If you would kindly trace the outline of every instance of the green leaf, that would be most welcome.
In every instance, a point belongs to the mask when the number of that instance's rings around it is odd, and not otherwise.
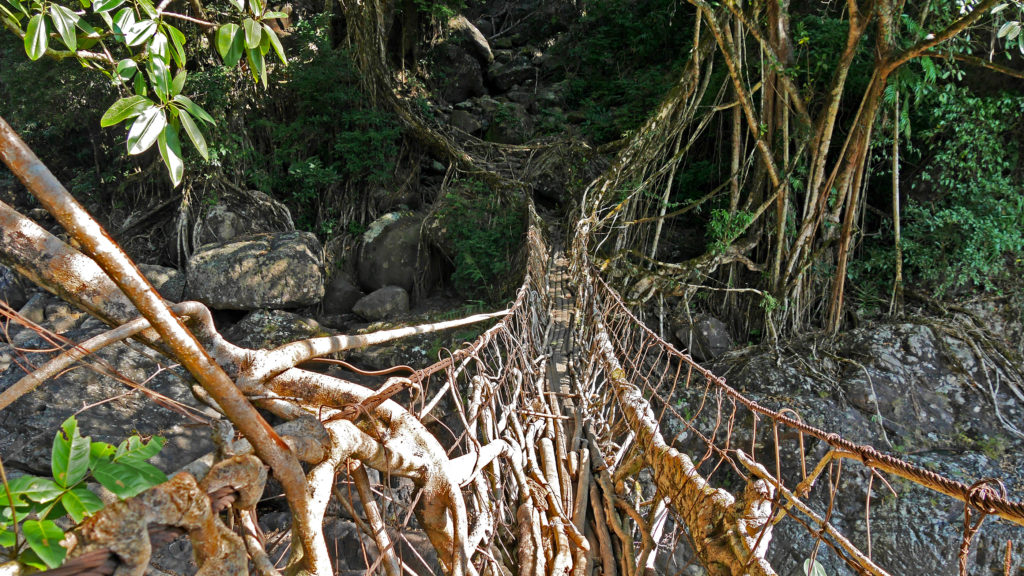
[[[22,532],[31,549],[51,568],[57,568],[63,561],[67,552],[59,543],[64,537],[64,532],[51,520],[40,521],[36,520],[30,520],[23,523]]]
[[[171,84],[171,96],[179,94],[182,90],[184,86],[186,79],[187,73],[185,69],[180,69],[178,73],[174,78]]]
[[[170,60],[169,48],[167,36],[161,32],[158,31],[154,33],[152,38],[149,43],[148,48],[150,54],[158,55],[166,61]]]
[[[24,44],[27,55],[33,61],[37,60],[43,56],[47,48],[47,36],[46,23],[41,13],[32,17],[28,23],[24,40]]]
[[[80,0],[80,3],[84,9],[88,9],[91,5],[91,0]]]
[[[85,20],[83,18],[79,18],[75,24],[80,30],[86,34],[86,38],[93,39],[99,39],[100,33],[90,24]],[[110,16],[105,14],[108,18]]]
[[[104,504],[100,498],[83,486],[79,486],[65,493],[61,497],[61,503],[66,511],[76,523],[80,523],[84,518],[93,514],[103,508]]]
[[[246,50],[249,64],[255,82],[262,82],[265,89],[267,86],[267,79],[264,56],[258,48]]]
[[[143,96],[136,95],[129,97],[123,98],[117,101],[105,112],[100,121],[101,127],[107,127],[115,125],[125,120],[136,117],[149,107],[154,106],[154,103],[149,99]],[[121,64],[127,61],[122,61],[118,66],[118,73],[121,73]],[[125,63],[125,70],[129,66]],[[127,60],[133,64],[134,66],[134,62]]]
[[[21,497],[40,503],[52,501],[58,497],[63,490],[53,479],[30,476],[22,476],[9,482],[9,486],[16,503],[16,505],[24,502]],[[7,501],[6,492],[0,491],[0,497],[5,507],[9,507],[11,503]]]
[[[186,43],[186,39],[183,33],[173,26],[163,23],[163,27],[170,40],[171,48],[171,55],[175,62],[179,68],[184,68],[186,60],[184,49],[184,44]]]
[[[150,0],[135,0],[138,7],[140,7],[147,17],[151,19],[157,19],[158,14],[154,5]]]
[[[225,65],[229,68],[234,67],[241,58],[244,52],[244,36],[237,24],[230,23],[222,26],[218,31],[216,41],[217,49],[221,56]]]
[[[250,18],[246,18],[243,22],[243,25],[245,33],[245,47],[250,50],[258,48],[260,44],[262,33],[262,29],[257,22]]]
[[[134,79],[134,91],[136,95],[143,96],[148,96],[147,85],[143,74],[137,74]]]
[[[260,0],[249,0],[250,8],[253,13],[258,17],[261,17],[265,9],[264,3]]]
[[[268,24],[263,23],[264,34],[268,39],[276,54],[283,64],[287,65],[287,60],[285,56],[283,47],[277,35],[274,31]]]
[[[818,562],[816,560],[806,559],[803,564],[803,568],[805,576],[828,576],[823,566]]]
[[[203,109],[186,96],[180,94],[174,97],[173,101],[178,104],[180,108],[187,110],[190,114],[211,125],[215,125],[216,123],[214,119]]]
[[[116,71],[118,76],[122,81],[127,82],[138,72],[138,64],[133,59],[124,59],[119,61],[116,67]]]
[[[155,20],[143,20],[133,24],[126,30],[124,30],[126,44],[129,46],[137,46],[142,44],[155,34],[159,23]]]
[[[130,8],[122,8],[115,16],[113,20],[114,25],[112,29],[115,33],[115,40],[119,42],[126,42],[125,36],[128,32],[136,23],[136,18],[134,10]]]
[[[1009,6],[1009,4],[1007,3],[1003,3],[998,5],[993,8],[992,9],[990,13],[993,14],[1000,12]]]
[[[143,111],[134,122],[130,128],[127,141],[128,153],[132,155],[139,154],[147,150],[154,144],[167,123],[164,111],[157,107],[153,106]]]
[[[283,19],[291,17],[288,13],[279,11],[267,11],[263,13],[262,18],[263,20],[270,19]]]
[[[5,529],[7,530],[0,529],[0,547],[11,548],[15,547],[16,541],[16,537],[15,532],[11,529]]]
[[[201,131],[195,123],[191,116],[185,109],[179,110],[179,116],[182,126],[199,153],[205,160],[209,161],[208,148],[205,139]]]
[[[93,469],[93,475],[101,484],[120,498],[127,498],[135,496],[151,487],[166,481],[164,473],[154,466],[144,462],[136,463],[103,462]]]
[[[161,156],[167,168],[174,188],[179,185],[183,177],[184,169],[184,165],[182,157],[179,137],[177,132],[171,125],[167,125],[161,134],[158,139],[158,145]],[[118,459],[117,462],[124,462],[124,459]]]
[[[230,0],[232,5],[236,7],[239,11],[244,11],[244,4],[243,0]]]
[[[123,4],[125,0],[100,0],[93,4],[93,10],[97,13],[102,13],[111,11],[117,8]]]
[[[166,439],[159,436],[154,436],[147,443],[138,435],[133,435],[121,443],[118,447],[114,457],[114,461],[131,463],[132,462],[144,462],[157,455],[166,443]]]
[[[54,479],[58,485],[67,488],[74,486],[84,479],[88,471],[91,439],[80,436],[76,418],[72,416],[62,423],[62,429],[55,435],[51,460],[51,466]]]
[[[149,78],[158,97],[161,101],[168,101],[171,96],[171,79],[169,67],[165,59],[154,54],[150,56],[148,66]]]
[[[79,16],[67,8],[58,4],[50,4],[50,13],[51,19],[62,40],[71,51],[77,51],[77,38],[75,30],[76,23],[80,20]]]

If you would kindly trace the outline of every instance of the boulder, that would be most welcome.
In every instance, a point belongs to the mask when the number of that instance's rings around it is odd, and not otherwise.
[[[396,286],[385,286],[360,299],[353,307],[353,312],[371,322],[385,319],[409,311],[409,295],[403,288]]]
[[[488,68],[487,75],[488,82],[495,92],[501,94],[510,91],[513,87],[525,85],[528,81],[533,82],[537,76],[537,68],[528,61],[515,59],[510,62],[497,61]]]
[[[247,235],[278,232],[290,232],[295,230],[289,210],[284,204],[257,190],[236,190],[228,192],[221,192],[202,213],[197,224],[198,230],[197,245],[226,242]]]
[[[465,16],[459,15],[452,18],[448,23],[449,28],[452,32],[454,36],[458,38],[480,62],[484,67],[494,61],[494,56],[488,43],[483,33],[471,22]]]
[[[506,144],[521,144],[525,142],[533,135],[533,119],[522,104],[511,102],[504,102],[499,105],[492,117],[491,122],[486,134],[486,140]]]
[[[365,295],[350,275],[345,272],[337,272],[327,285],[322,302],[324,314],[333,316],[350,312],[357,301]]]
[[[29,297],[28,285],[12,270],[0,264],[0,300],[6,303],[11,308],[16,310],[27,304]]]
[[[433,52],[433,58],[435,69],[444,73],[434,76],[439,79],[437,88],[441,98],[452,105],[486,93],[483,69],[479,61],[466,47],[455,41],[449,40],[439,45]]]
[[[429,250],[420,243],[420,230],[424,218],[422,214],[408,213],[388,213],[371,224],[363,235],[357,269],[359,285],[368,292],[390,285],[400,287],[412,294],[417,287],[428,288],[434,281],[434,276],[431,271]]]
[[[140,264],[139,269],[147,279],[160,294],[165,299],[172,302],[180,302],[184,294],[185,286],[185,275],[177,269],[158,265],[146,264]]]
[[[240,240],[204,246],[191,257],[186,268],[187,286],[186,299],[198,300],[215,309],[253,310],[263,308],[294,308],[318,303],[324,294],[320,243],[313,234],[305,231],[251,236]]]
[[[733,347],[734,343],[727,325],[715,317],[705,314],[694,315],[692,324],[683,323],[675,329],[674,333],[681,343],[684,349],[688,351],[694,359],[700,362],[711,360],[720,356]]]
[[[476,116],[468,111],[459,109],[453,111],[448,119],[451,126],[469,134],[476,134],[481,130],[482,124]]]
[[[229,341],[239,346],[254,349],[272,349],[288,343],[329,334],[317,321],[294,313],[280,310],[257,310],[246,315],[241,321],[224,331],[223,335]]]

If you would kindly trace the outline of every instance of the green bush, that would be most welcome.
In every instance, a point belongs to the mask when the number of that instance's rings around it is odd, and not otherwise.
[[[502,279],[510,273],[513,260],[522,242],[525,231],[524,207],[520,201],[510,202],[492,193],[481,183],[474,181],[462,181],[454,184],[446,195],[436,215],[437,220],[443,227],[453,253],[452,257],[455,269],[451,278],[454,287],[465,297],[497,299],[503,295]]]

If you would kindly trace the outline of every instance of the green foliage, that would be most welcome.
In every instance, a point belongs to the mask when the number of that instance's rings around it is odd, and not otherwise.
[[[480,182],[471,180],[454,183],[441,205],[436,216],[443,227],[452,246],[455,270],[452,276],[453,285],[465,296],[496,299],[503,295],[500,280],[510,272],[512,260],[521,244],[525,230],[524,208],[521,202],[504,201]]]
[[[323,20],[300,23],[296,28],[297,44],[303,47],[285,73],[285,81],[272,87],[269,94],[248,118],[251,131],[246,139],[228,133],[223,135],[224,146],[213,154],[222,162],[236,164],[256,186],[288,204],[299,228],[330,236],[346,203],[355,204],[355,198],[345,198],[346,189],[382,185],[392,179],[401,136],[400,124],[393,115],[371,108],[359,87],[359,77],[349,53],[344,49],[332,48],[326,31],[328,22]],[[210,74],[206,81],[212,84],[208,97],[219,100],[218,108],[230,109],[231,78],[218,74]]]
[[[711,211],[711,218],[707,226],[708,235],[711,240],[709,250],[715,253],[722,253],[742,234],[753,221],[753,213],[741,210],[732,213],[722,209],[716,209]]]
[[[788,73],[794,77],[804,93],[804,97],[811,99],[824,97],[835,73],[837,64],[846,45],[849,25],[847,20],[838,18],[821,17],[815,13],[795,20],[793,33],[795,48],[794,58],[795,63]],[[843,92],[857,99],[863,94],[870,79],[873,64],[871,52],[867,42],[862,42],[849,69],[846,89]]]
[[[638,127],[676,80],[674,73],[689,51],[689,36],[683,32],[692,17],[681,4],[672,0],[598,0],[589,4],[567,55],[574,72],[569,78],[568,105],[581,109],[585,118],[583,127],[588,136],[601,143],[617,140],[625,133]]]
[[[129,498],[167,480],[163,472],[147,462],[161,450],[166,442],[157,436],[146,442],[136,435],[129,438],[116,447],[103,442],[92,442],[90,437],[81,437],[76,419],[73,415],[65,421],[54,438],[51,459],[52,478],[20,476],[0,489],[0,548],[5,548],[22,563],[38,569],[55,568],[63,562],[67,551],[59,544],[65,534],[56,521],[68,515],[76,524],[103,508],[103,501],[86,487],[86,481],[91,477],[120,498]],[[25,540],[19,542],[19,533]]]

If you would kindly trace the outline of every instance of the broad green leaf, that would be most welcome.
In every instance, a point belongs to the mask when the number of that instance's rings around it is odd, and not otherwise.
[[[186,96],[179,94],[174,97],[173,101],[185,109],[193,116],[211,125],[215,125],[215,120],[203,109]]]
[[[166,476],[158,468],[146,463],[133,463],[105,462],[98,465],[93,472],[94,477],[105,487],[120,498],[126,498],[133,497],[151,487],[166,481]]]
[[[131,8],[123,8],[117,12],[113,20],[114,26],[112,29],[115,33],[115,39],[119,42],[125,42],[127,33],[136,23],[135,11]]]
[[[118,462],[144,462],[157,455],[166,443],[166,439],[159,436],[154,436],[146,443],[139,435],[133,435],[121,443],[118,447],[114,456],[114,460]]]
[[[51,460],[51,467],[54,479],[58,485],[67,488],[74,486],[84,479],[88,472],[90,445],[91,440],[80,435],[76,419],[72,416],[65,420],[60,431],[54,436]]]
[[[41,13],[32,17],[29,21],[24,39],[24,44],[26,52],[29,58],[34,61],[42,57],[47,49],[47,36],[46,23]]]
[[[22,476],[9,482],[9,486],[16,503],[19,504],[24,502],[21,497],[26,498],[35,502],[48,502],[58,497],[63,489],[53,480],[49,478],[43,478],[32,476]],[[6,491],[0,490],[0,499],[5,507],[9,507],[10,503],[7,500]]]
[[[37,570],[46,570],[48,567],[44,561],[40,559],[38,555],[34,551],[30,549],[25,549],[18,555],[18,562]]]
[[[263,13],[265,9],[265,6],[261,0],[249,0],[250,10],[258,17],[262,17]]]
[[[168,39],[164,33],[157,31],[153,35],[149,43],[148,48],[150,54],[154,54],[159,56],[164,59],[165,62],[169,62],[171,57],[169,51]]]
[[[259,51],[265,56],[267,55],[271,47],[271,43],[268,34],[264,33],[261,33],[260,38]],[[262,24],[260,27],[262,31]]]
[[[269,39],[270,43],[278,57],[283,64],[287,65],[287,60],[285,56],[283,47],[277,35],[271,27],[264,23],[263,25],[264,31],[264,35]]]
[[[102,13],[111,11],[121,6],[125,0],[99,0],[93,4],[93,10],[97,13]]]
[[[239,11],[244,11],[244,4],[243,0],[230,0],[232,5],[236,7]]]
[[[1007,3],[1003,3],[996,6],[992,9],[990,13],[993,14],[1000,12],[1009,6],[1009,4]]]
[[[77,38],[75,30],[76,24],[80,19],[79,16],[67,8],[58,4],[50,4],[50,13],[51,19],[62,40],[71,51],[77,51]]]
[[[51,568],[55,568],[62,563],[67,552],[59,543],[64,537],[64,533],[52,520],[30,520],[22,523],[22,532],[31,549]]]
[[[129,131],[127,142],[128,152],[131,155],[139,154],[147,150],[154,144],[167,123],[164,111],[157,107],[153,106],[143,111],[135,120]]]
[[[150,56],[148,66],[149,78],[158,97],[161,101],[166,101],[170,99],[171,81],[170,70],[166,61],[161,57],[154,54]]]
[[[83,8],[86,9],[90,8],[91,4],[91,0],[80,0],[80,2]]]
[[[262,82],[265,89],[267,86],[267,80],[264,56],[263,56],[258,47],[246,51],[250,68],[255,82]]]
[[[124,59],[119,61],[116,67],[116,71],[119,77],[122,81],[127,82],[138,72],[138,64],[133,59]]]
[[[191,116],[185,109],[179,110],[179,116],[182,125],[197,150],[204,159],[208,161],[209,159],[207,143],[201,131],[195,123]]]
[[[118,100],[105,112],[101,119],[100,123],[102,127],[106,127],[115,125],[127,119],[134,118],[150,107],[154,105],[151,100],[143,96],[136,95]],[[121,73],[121,64],[127,61],[122,61],[118,66],[118,73]],[[127,60],[133,65],[136,63]],[[126,71],[129,65],[125,64]]]
[[[92,442],[90,448],[90,469],[94,469],[101,462],[109,461],[116,452],[116,448],[112,445],[104,442]]]
[[[225,64],[229,68],[235,66],[244,54],[244,35],[237,24],[230,23],[223,26],[218,30],[216,41],[217,48]]]
[[[184,34],[179,30],[173,26],[164,23],[162,25],[165,32],[168,36],[170,40],[171,50],[171,55],[178,67],[183,69],[185,66],[186,58],[184,50],[184,45],[186,41]]]
[[[83,18],[79,18],[75,24],[80,30],[86,34],[86,38],[94,39],[98,39],[100,37],[100,33],[90,24],[85,20]],[[109,15],[105,14],[103,15],[109,18]]]
[[[10,10],[0,1],[0,13],[5,15],[16,25],[20,17]],[[18,31],[20,32],[20,27],[18,27]]]
[[[134,81],[134,91],[136,95],[141,96],[148,96],[147,85],[143,74],[136,74]]]
[[[28,9],[21,0],[9,0],[11,4],[26,17],[30,17],[30,13]]]
[[[157,19],[158,14],[154,5],[150,0],[135,0],[138,7],[142,9],[146,16],[151,19]]]
[[[14,547],[16,543],[16,539],[15,532],[11,529],[0,529],[0,547],[10,548]]]
[[[281,19],[290,18],[290,15],[288,13],[279,11],[267,11],[262,15],[263,20],[276,18]]]
[[[155,20],[143,20],[133,24],[126,30],[124,30],[125,36],[125,40],[128,46],[137,46],[142,44],[152,37],[157,29],[159,23]]]
[[[806,559],[803,564],[803,568],[805,576],[828,576],[822,564],[813,559]]]
[[[184,168],[178,133],[171,125],[167,125],[161,134],[158,139],[158,145],[161,156],[167,168],[174,188],[178,186],[183,178]],[[116,460],[120,463],[126,462],[124,458]],[[143,462],[132,462],[134,466]]]
[[[171,86],[171,90],[170,95],[173,96],[179,94],[182,90],[184,86],[186,79],[187,73],[185,69],[180,69],[178,73],[172,81]]]
[[[243,22],[243,26],[245,33],[245,47],[249,50],[256,49],[260,45],[262,29],[257,22],[250,18],[246,18]]]
[[[83,486],[79,486],[72,490],[65,493],[61,496],[61,503],[66,511],[76,523],[80,523],[84,518],[93,514],[104,507],[103,502],[93,493]]]

